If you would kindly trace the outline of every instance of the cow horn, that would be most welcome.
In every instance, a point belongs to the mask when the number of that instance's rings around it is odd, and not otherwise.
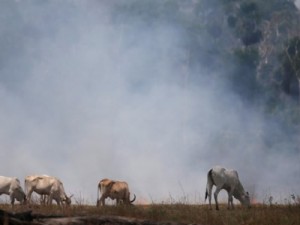
[[[133,203],[136,199],[136,195],[134,193],[134,197],[133,200],[130,201],[130,203]]]

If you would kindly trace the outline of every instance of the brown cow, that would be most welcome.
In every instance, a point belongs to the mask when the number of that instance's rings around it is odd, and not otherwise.
[[[105,205],[105,199],[108,197],[112,199],[112,200],[116,199],[116,203],[117,205],[122,203],[128,205],[134,202],[136,198],[135,194],[133,200],[130,200],[130,195],[129,188],[127,183],[123,181],[116,181],[108,179],[104,179],[99,182],[98,186],[97,199],[97,206],[104,205]],[[99,196],[100,192],[102,194],[100,199],[99,200]]]

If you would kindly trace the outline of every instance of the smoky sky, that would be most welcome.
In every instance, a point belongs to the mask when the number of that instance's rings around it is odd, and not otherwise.
[[[207,171],[216,164],[237,169],[241,180],[247,190],[260,201],[270,194],[280,201],[292,194],[299,194],[300,172],[297,132],[287,135],[281,126],[255,108],[249,106],[226,86],[226,82],[221,80],[209,80],[210,74],[185,68],[186,50],[184,46],[186,35],[180,27],[173,23],[157,23],[147,26],[139,17],[130,17],[130,13],[118,17],[114,10],[122,1],[21,1],[0,1],[0,97],[1,101],[0,118],[1,175],[18,177],[23,182],[25,175],[44,174],[56,176],[63,181],[67,194],[75,194],[75,200],[94,204],[96,200],[97,183],[104,178],[128,181],[132,193],[136,194],[139,202],[144,203],[185,200],[191,203],[203,203]]]

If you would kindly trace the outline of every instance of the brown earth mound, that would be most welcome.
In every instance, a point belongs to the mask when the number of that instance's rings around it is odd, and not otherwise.
[[[49,216],[34,214],[33,215],[31,211],[27,211],[15,213],[11,213],[1,210],[0,211],[0,223],[6,225],[4,224],[15,225],[22,225],[20,224],[27,225],[84,225],[88,224],[97,225],[178,225],[178,223],[155,222],[151,221],[137,219],[124,217],[114,216],[92,216],[70,217],[63,217],[52,215]]]

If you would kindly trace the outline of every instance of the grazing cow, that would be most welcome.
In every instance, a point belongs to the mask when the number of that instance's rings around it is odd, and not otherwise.
[[[27,193],[26,187],[26,183],[32,182],[35,178],[39,177],[39,175],[29,175],[31,176],[26,176],[25,181],[25,190]],[[46,205],[46,204],[48,200],[48,195],[42,194],[44,195],[40,195],[40,204],[45,205]],[[41,176],[50,177],[47,175],[43,175]]]
[[[15,200],[15,199],[21,203],[21,204],[25,204],[26,202],[26,196],[20,184],[20,182],[18,178],[12,177],[8,177],[0,176],[0,195],[5,194],[9,195],[10,197],[12,207],[13,207]]]
[[[105,205],[105,199],[108,197],[112,199],[112,200],[116,199],[116,201],[117,205],[121,203],[128,204],[128,205],[134,202],[136,198],[135,194],[133,200],[130,200],[130,194],[128,185],[126,182],[109,180],[110,179],[104,179],[99,182],[98,186],[97,195],[97,206],[102,205],[100,204]],[[100,192],[102,194],[100,199],[99,200],[99,196]]]
[[[65,192],[64,189],[62,182],[57,178],[46,175],[37,176],[33,175],[35,176],[27,176],[25,179],[25,189],[27,193],[27,198],[30,204],[31,198],[31,196],[33,191],[42,196],[40,197],[42,198],[48,196],[47,204],[52,204],[52,200],[54,199],[57,203],[59,205],[64,202],[68,205],[72,204],[71,203],[71,197],[73,196],[68,197]]]
[[[233,201],[233,197],[234,197],[240,201],[242,205],[250,207],[250,202],[249,193],[244,191],[244,189],[239,179],[237,171],[233,170],[229,170],[219,166],[216,166],[210,170],[209,171],[207,177],[207,182],[205,200],[209,197],[209,201],[210,209],[211,209],[211,200],[212,188],[214,184],[216,188],[216,189],[214,193],[214,197],[216,205],[216,209],[219,210],[218,201],[217,197],[218,197],[219,192],[223,189],[225,189],[228,193],[228,209],[232,208],[233,209],[234,208]]]

